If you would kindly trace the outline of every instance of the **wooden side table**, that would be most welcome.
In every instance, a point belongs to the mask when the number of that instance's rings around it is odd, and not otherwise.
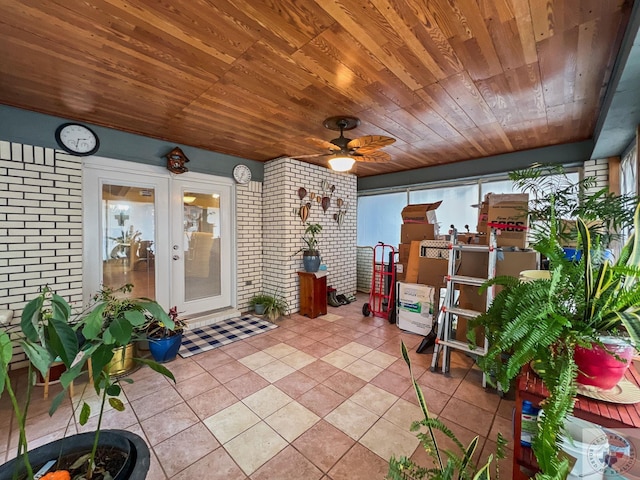
[[[535,457],[531,448],[525,447],[520,445],[521,427],[520,421],[522,410],[522,400],[529,400],[535,407],[549,394],[542,381],[529,366],[525,366],[517,380],[514,419],[513,480],[524,480],[530,477],[520,470],[521,466],[533,471],[537,470],[537,465]],[[622,428],[640,428],[640,404],[620,404],[610,403],[578,395],[571,415],[604,427],[613,429]],[[640,386],[640,374],[633,363],[627,372],[626,379]]]
[[[327,312],[327,292],[326,273],[322,272],[318,274],[314,273],[298,271],[298,275],[300,280],[300,315],[305,315],[311,318],[315,318],[320,315],[325,315]]]

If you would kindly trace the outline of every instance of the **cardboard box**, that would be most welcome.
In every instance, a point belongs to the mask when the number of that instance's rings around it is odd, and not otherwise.
[[[421,241],[427,239],[433,240],[435,237],[435,227],[433,224],[421,223],[401,224],[401,244],[409,244],[413,241]]]
[[[574,248],[577,247],[577,228],[575,220],[560,219],[560,233],[564,238],[560,237],[560,242],[561,246]]]
[[[422,335],[427,335],[432,329],[434,318],[434,314],[437,314],[437,306],[436,289],[432,286],[410,283],[398,283],[397,314],[396,318],[397,324],[400,329],[415,333]]]
[[[441,205],[442,201],[433,203],[417,204],[411,204],[404,207],[401,213],[404,223],[427,223],[436,224],[437,222],[436,214],[435,210]]]
[[[418,283],[419,265],[419,258],[420,242],[415,241],[411,243],[409,254],[409,258],[406,266],[405,275],[405,281],[408,283]]]
[[[497,246],[512,246],[524,249],[526,246],[528,222],[528,217],[526,213],[528,206],[528,194],[487,194],[486,201],[488,205],[487,222],[485,229],[488,236],[490,232],[489,229],[491,223],[496,223],[510,225],[514,227],[501,228],[497,240]],[[479,221],[479,232],[481,225]]]
[[[410,243],[400,243],[399,246],[398,250],[399,254],[399,263],[407,264],[409,257],[409,253],[411,245]]]
[[[458,305],[460,308],[477,311],[485,311],[486,295],[478,295],[478,287],[463,285],[459,285]],[[468,328],[468,318],[458,315],[455,339],[462,342],[468,342],[467,336]],[[485,337],[483,327],[478,327],[475,329],[476,341],[476,345],[483,346]]]
[[[518,277],[521,271],[533,269],[537,269],[539,265],[539,253],[531,251],[532,252],[500,252],[496,266],[496,276],[509,276]],[[458,274],[480,278],[486,278],[488,271],[488,254],[479,252],[463,252],[460,263]],[[458,284],[459,294],[458,306],[462,308],[481,312],[486,310],[486,292],[481,296],[478,292],[478,287]],[[467,342],[467,319],[459,316],[456,332],[456,340]],[[484,332],[480,329],[476,329],[476,341],[478,345],[482,345],[484,341]],[[499,292],[500,286],[496,286],[495,293]]]
[[[445,281],[444,279],[447,274],[448,268],[448,260],[446,259],[421,257],[419,261],[418,279],[418,283],[432,286],[440,288],[445,286]]]

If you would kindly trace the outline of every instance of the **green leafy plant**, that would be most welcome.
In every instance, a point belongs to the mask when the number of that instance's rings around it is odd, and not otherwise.
[[[468,338],[475,345],[475,326],[484,327],[490,346],[486,355],[478,360],[480,367],[497,381],[502,388],[507,388],[525,365],[532,362],[550,394],[542,404],[545,414],[539,424],[539,432],[533,441],[533,449],[542,472],[537,478],[565,478],[570,469],[567,459],[559,457],[559,436],[567,414],[572,410],[577,390],[576,379],[578,371],[574,358],[575,346],[590,348],[594,344],[602,345],[600,335],[615,333],[628,335],[629,342],[637,344],[640,340],[640,241],[636,233],[631,237],[615,262],[605,257],[602,239],[580,217],[576,222],[578,248],[581,252],[580,260],[567,258],[558,240],[554,201],[552,197],[548,236],[539,236],[534,248],[549,259],[549,278],[524,281],[510,277],[498,277],[485,283],[483,289],[496,285],[503,286],[486,312],[470,322]],[[640,227],[640,203],[635,208],[634,221],[635,233]]]
[[[172,323],[166,323],[160,319],[155,317],[150,321],[146,329],[147,337],[153,339],[159,339],[178,335],[184,332],[188,325],[186,320],[179,318],[176,305],[169,310],[168,315]]]
[[[322,230],[322,225],[315,223],[311,223],[307,222],[307,226],[304,233],[304,236],[301,237],[306,247],[301,247],[294,255],[301,252],[304,252],[304,254],[313,255],[319,255],[318,250],[318,240],[316,237]]]
[[[264,305],[270,301],[272,297],[270,295],[266,294],[257,294],[252,297],[249,301],[249,307],[254,309],[256,305]]]
[[[396,458],[392,457],[389,462],[389,469],[387,478],[391,480],[450,479],[471,479],[478,480],[490,478],[490,467],[494,459],[493,455],[488,456],[487,462],[476,467],[473,457],[477,447],[479,436],[475,437],[467,447],[462,444],[451,430],[441,421],[430,416],[422,390],[415,380],[405,343],[401,342],[402,355],[409,369],[411,379],[419,404],[424,416],[423,420],[412,422],[411,431],[418,432],[425,426],[428,433],[419,432],[417,436],[425,450],[434,461],[435,466],[431,468],[420,466],[407,457]],[[435,431],[439,431],[454,442],[457,451],[440,451],[436,438]],[[504,448],[507,442],[499,433],[497,439],[496,459],[501,459],[505,457]],[[496,462],[496,471],[499,477],[499,468]]]
[[[32,385],[29,381],[24,404],[20,405],[10,382],[9,366],[12,356],[12,345],[10,335],[14,335],[30,361],[28,374],[31,379],[32,365],[45,377],[55,358],[61,359],[66,368],[60,379],[63,390],[52,401],[48,414],[53,415],[65,397],[69,386],[81,373],[90,358],[92,367],[93,387],[101,399],[92,453],[88,456],[86,479],[91,479],[95,468],[95,456],[98,446],[103,413],[107,401],[115,409],[121,411],[125,408],[124,403],[118,398],[121,392],[120,381],[133,381],[110,377],[104,368],[113,358],[115,348],[125,345],[135,340],[151,319],[158,318],[172,326],[173,322],[159,304],[149,299],[130,299],[117,297],[116,293],[130,292],[132,286],[127,285],[117,289],[102,289],[87,309],[74,316],[66,300],[45,287],[40,294],[26,305],[17,331],[0,330],[0,394],[6,391],[9,396],[19,427],[18,457],[26,470],[28,478],[33,478],[33,470],[29,461],[25,426],[29,407]],[[146,359],[136,359],[136,361],[149,365],[152,369],[176,381],[170,371],[160,364]],[[81,407],[79,419],[83,426],[91,415],[91,407],[85,401]]]
[[[595,190],[597,178],[588,176],[575,182],[570,178],[563,167],[559,165],[535,164],[529,168],[512,172],[508,175],[518,190],[531,194],[528,209],[534,243],[549,236],[552,222],[557,236],[564,243],[575,241],[577,237],[576,228],[565,228],[565,220],[574,220],[579,217],[587,224],[592,232],[606,249],[613,240],[619,239],[619,233],[633,225],[634,208],[640,199],[635,195],[618,195],[610,192],[606,187]]]
[[[272,322],[276,320],[282,316],[289,315],[290,307],[287,301],[280,293],[276,291],[273,295],[265,294],[262,303],[265,308],[264,315]]]

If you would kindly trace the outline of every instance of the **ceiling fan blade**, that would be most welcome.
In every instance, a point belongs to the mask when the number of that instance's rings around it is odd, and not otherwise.
[[[360,149],[365,148],[371,151],[375,149],[381,148],[385,146],[393,144],[396,140],[390,137],[378,135],[368,135],[370,136],[365,136],[351,140],[347,145],[347,148],[352,149]]]
[[[360,162],[377,163],[383,163],[391,161],[391,157],[388,153],[381,151],[375,151],[365,155],[359,154],[354,154],[353,157],[356,161]]]
[[[327,149],[333,151],[341,150],[340,149],[340,147],[336,145],[329,141],[324,140],[312,137],[307,137],[306,141],[311,144],[322,149]]]

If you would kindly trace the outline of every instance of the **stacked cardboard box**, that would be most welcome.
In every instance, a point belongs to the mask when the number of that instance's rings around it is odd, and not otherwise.
[[[436,209],[440,206],[441,202],[422,204],[415,204],[407,205],[401,212],[403,223],[401,226],[401,237],[399,247],[399,262],[402,266],[398,268],[403,273],[397,273],[397,280],[401,282],[405,280],[408,271],[411,245],[412,241],[419,241],[427,239],[434,239],[437,233],[437,226]],[[418,261],[416,257],[415,261]]]
[[[528,205],[528,194],[487,194],[484,201],[482,202],[479,214],[477,228],[479,234],[483,235],[484,243],[487,243],[491,224],[498,224],[502,226],[497,237],[497,245],[501,247],[517,247],[521,249],[526,248],[528,221],[528,217],[526,213]]]

